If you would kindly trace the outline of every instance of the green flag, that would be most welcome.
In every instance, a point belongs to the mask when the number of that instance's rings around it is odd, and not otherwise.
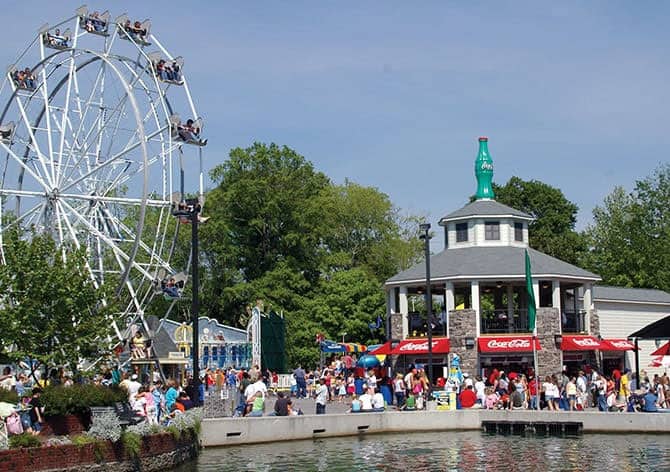
[[[529,255],[526,249],[525,252],[525,270],[526,286],[528,305],[528,310],[529,328],[531,332],[535,335],[536,325],[536,304],[534,295],[531,271],[531,264]]]

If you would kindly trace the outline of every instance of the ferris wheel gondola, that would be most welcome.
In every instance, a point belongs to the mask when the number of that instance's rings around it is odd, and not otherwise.
[[[64,250],[70,245],[87,250],[87,268],[95,284],[114,283],[123,308],[113,323],[117,338],[126,339],[129,324],[143,322],[146,308],[156,294],[154,287],[159,271],[176,274],[171,262],[180,225],[172,215],[172,196],[177,190],[184,195],[184,180],[197,177],[201,196],[203,192],[202,162],[205,139],[191,142],[175,129],[174,117],[179,112],[199,119],[190,91],[181,56],[174,57],[158,40],[148,20],[132,22],[125,13],[112,21],[110,13],[90,12],[84,5],[71,17],[52,26],[44,25],[33,40],[8,69],[0,91],[0,263],[4,262],[5,234],[12,228],[50,234]],[[164,80],[157,68],[159,60],[178,66],[178,79]]]

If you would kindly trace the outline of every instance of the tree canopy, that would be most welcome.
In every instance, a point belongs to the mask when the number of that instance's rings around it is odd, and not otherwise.
[[[18,361],[28,358],[39,361],[48,366],[69,365],[75,369],[79,359],[98,355],[104,344],[101,340],[111,334],[110,318],[116,306],[105,287],[95,287],[86,265],[85,251],[72,248],[58,248],[50,235],[33,235],[28,239],[20,238],[17,233],[5,233],[5,264],[0,265],[0,285],[2,289],[0,296],[0,344],[12,360]],[[103,299],[109,300],[106,304],[101,303]]]
[[[501,186],[494,184],[494,190],[497,201],[527,213],[536,218],[529,226],[529,243],[531,247],[554,257],[573,264],[577,264],[586,248],[583,235],[575,231],[575,227],[578,207],[567,199],[561,190],[537,180],[525,181],[514,175],[505,185]]]
[[[382,284],[386,278],[416,262],[421,253],[421,246],[416,235],[418,217],[401,215],[386,195],[374,188],[362,186],[348,181],[340,185],[335,184],[303,157],[288,147],[256,143],[249,148],[232,150],[228,160],[212,170],[211,176],[216,185],[208,194],[206,208],[211,220],[202,228],[203,280],[203,305],[210,315],[224,322],[236,324],[245,319],[246,305],[260,297],[268,307],[287,316],[287,344],[290,364],[316,362],[317,352],[314,337],[318,331],[336,339],[340,332],[347,331],[349,339],[364,343],[381,339],[382,331],[371,332],[367,325],[385,314]]]
[[[590,251],[584,256],[584,265],[601,276],[604,283],[622,286],[660,289],[670,292],[670,219],[670,165],[667,164],[656,169],[651,176],[637,182],[633,191],[627,194],[622,187],[615,188],[612,193],[605,198],[603,205],[594,208],[594,222],[585,230]]]

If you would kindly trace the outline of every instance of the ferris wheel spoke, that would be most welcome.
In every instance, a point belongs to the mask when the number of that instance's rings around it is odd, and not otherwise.
[[[2,225],[2,231],[0,231],[0,235],[4,231],[18,225],[26,220],[29,226],[30,220],[34,219],[35,215],[38,211],[43,210],[44,203],[39,203],[28,210],[24,213],[16,217],[8,223]],[[15,195],[15,192],[6,192],[5,195]],[[0,204],[0,209],[2,206]]]
[[[88,112],[92,109],[93,99],[98,90],[101,81],[104,74],[104,69],[102,66],[98,71],[87,99],[85,100],[83,110],[82,107],[82,99],[79,92],[78,75],[79,70],[74,75],[73,80],[75,84],[75,102],[78,108],[79,124],[76,132],[73,138],[73,143],[67,158],[68,165],[75,152],[75,149],[81,149],[80,140],[80,136],[87,122]]]
[[[171,270],[170,266],[168,262],[160,258],[155,252],[155,247],[153,248],[150,247],[140,239],[140,248],[144,250],[151,259],[149,262],[152,263],[154,262],[167,269]],[[109,214],[108,217],[115,223],[117,227],[121,230],[128,236],[130,240],[134,240],[136,236],[135,232],[119,219],[113,215]]]
[[[62,200],[62,204],[69,210],[70,214],[75,218],[92,234],[103,241],[112,251],[115,257],[120,261],[126,262],[119,265],[125,270],[127,267],[127,263],[130,262],[132,267],[137,270],[145,276],[151,278],[152,276],[139,264],[131,260],[130,256],[127,254],[112,241],[108,236],[101,232],[98,228],[76,211],[64,200]]]
[[[16,103],[28,134],[33,148],[42,167],[44,178],[51,188],[53,183],[50,179],[50,174],[46,166],[46,158],[39,148],[39,145],[33,132],[32,126],[28,118],[23,104],[17,94],[16,99]],[[4,148],[6,148],[6,144],[2,143]]]
[[[110,158],[110,159],[99,164],[88,172],[77,178],[63,187],[63,191],[67,191],[81,182],[89,178],[97,172],[106,167],[114,163],[127,154],[135,150],[141,146],[143,142],[142,140],[138,140]],[[170,127],[167,125],[162,128],[157,130],[146,137],[146,141],[160,134]]]
[[[70,55],[68,77],[63,114],[60,127],[61,128],[58,158],[58,162],[62,161],[66,132],[65,134],[66,125],[70,122],[69,117],[69,110],[74,79],[75,69],[75,54],[73,50]],[[58,166],[55,173],[54,180],[59,183],[60,165]]]
[[[46,112],[46,126],[47,144],[49,160],[49,164],[51,173],[51,182],[56,182],[54,159],[54,152],[52,136],[52,129],[50,121],[50,113]],[[40,86],[41,93],[45,109],[49,110],[49,99],[47,73],[47,67],[42,67],[41,71],[42,79]],[[42,59],[45,60],[44,45],[40,40],[40,50]]]
[[[40,184],[45,191],[50,191],[51,189],[47,182],[39,175],[26,163],[26,159],[21,158],[14,153],[12,149],[7,146],[4,142],[0,141],[0,145],[15,162],[19,165],[21,169],[28,173],[36,182]]]

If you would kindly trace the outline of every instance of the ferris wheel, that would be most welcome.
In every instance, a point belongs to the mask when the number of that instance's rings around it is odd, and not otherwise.
[[[11,228],[50,234],[63,250],[72,245],[85,248],[88,255],[87,268],[94,283],[114,283],[121,302],[121,311],[113,324],[118,339],[126,339],[128,325],[144,321],[145,309],[154,297],[161,296],[155,282],[176,271],[170,264],[180,224],[172,213],[173,206],[183,201],[185,180],[198,179],[199,195],[203,195],[202,157],[206,140],[200,139],[203,123],[198,114],[190,92],[182,58],[171,54],[158,40],[148,20],[136,21],[124,14],[112,19],[109,12],[91,12],[83,5],[72,17],[53,25],[44,25],[32,41],[9,68],[0,89],[0,263],[4,263],[6,235]],[[189,119],[182,122],[180,114]]]

